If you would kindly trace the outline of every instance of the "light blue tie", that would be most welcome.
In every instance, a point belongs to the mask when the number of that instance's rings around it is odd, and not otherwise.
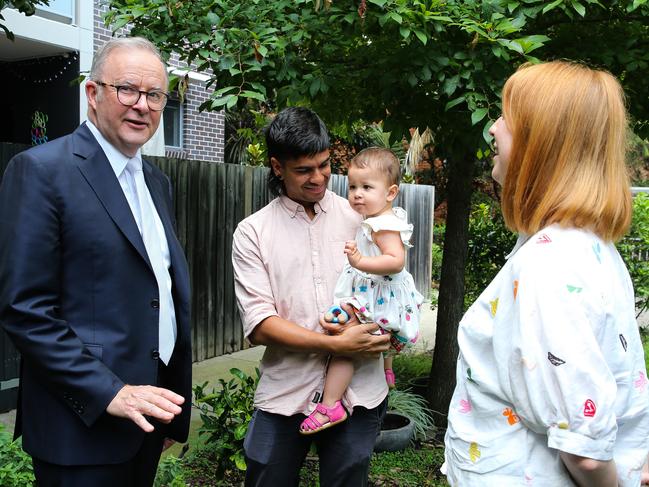
[[[158,284],[159,302],[159,351],[160,359],[167,365],[172,355],[177,333],[176,324],[173,316],[173,302],[167,284],[171,280],[170,275],[162,254],[161,237],[156,227],[155,214],[155,208],[144,179],[141,160],[137,158],[130,158],[126,168],[134,183],[134,196],[137,201],[135,205],[139,213],[139,226],[140,232],[152,267]]]

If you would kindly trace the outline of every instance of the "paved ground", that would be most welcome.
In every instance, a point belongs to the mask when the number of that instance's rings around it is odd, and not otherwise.
[[[264,350],[261,345],[238,352],[195,363],[193,367],[193,382],[198,385],[207,381],[211,384],[216,384],[219,378],[229,380],[231,376],[229,370],[235,367],[249,374],[254,372],[259,363]],[[430,309],[430,303],[426,303],[422,306],[421,325],[421,337],[416,347],[420,350],[433,350],[435,341],[436,311]],[[0,423],[4,423],[11,432],[15,421],[15,411],[0,414]],[[195,432],[200,421],[196,413],[192,420],[192,428]],[[173,448],[170,453],[176,453]]]

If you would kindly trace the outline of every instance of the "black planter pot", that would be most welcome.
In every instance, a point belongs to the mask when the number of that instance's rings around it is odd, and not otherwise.
[[[426,398],[427,389],[429,384],[429,380],[430,380],[429,376],[419,376],[421,377],[416,377],[412,379],[407,382],[407,386],[411,392],[420,396]]]
[[[414,435],[414,422],[408,417],[395,411],[388,411],[385,416],[382,424],[380,433],[377,438],[374,448],[374,452],[389,451],[402,451],[409,445]]]

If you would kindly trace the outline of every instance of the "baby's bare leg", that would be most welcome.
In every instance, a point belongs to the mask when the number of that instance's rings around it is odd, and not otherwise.
[[[393,359],[394,358],[390,355],[384,357],[384,370],[392,369]]]
[[[350,383],[353,375],[354,369],[352,360],[346,357],[341,357],[333,356],[330,361],[326,376],[322,402],[324,406],[331,408],[336,402],[341,400],[343,395]],[[315,418],[319,423],[324,425],[329,422],[329,418],[315,411]]]
[[[350,383],[354,372],[354,368],[352,360],[346,357],[338,356],[333,356],[330,361],[326,377],[323,395],[323,404],[328,407],[334,406],[335,402],[341,400],[343,395]]]

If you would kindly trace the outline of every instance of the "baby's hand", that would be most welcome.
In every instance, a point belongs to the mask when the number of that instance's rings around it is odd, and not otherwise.
[[[362,257],[362,255],[359,250],[358,251],[356,242],[352,240],[345,243],[344,252],[347,256],[349,262],[352,267],[356,268]]]

